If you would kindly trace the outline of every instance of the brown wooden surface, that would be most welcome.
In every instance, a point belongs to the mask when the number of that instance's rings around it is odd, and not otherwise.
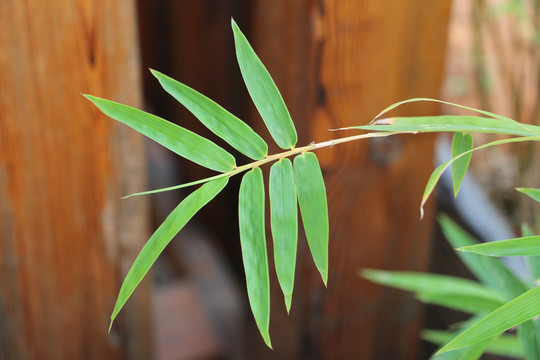
[[[172,0],[171,5],[171,44],[175,50],[170,53],[172,62],[171,75],[212,99],[228,110],[238,115],[238,96],[234,92],[234,83],[240,80],[240,74],[236,67],[230,22],[233,10],[233,0],[200,0],[196,1],[184,0]],[[239,244],[237,232],[237,216],[236,207],[231,208],[231,204],[236,205],[238,189],[235,185],[239,179],[233,178],[229,186],[210,204],[201,210],[200,221],[212,230],[219,241],[217,242],[227,257],[240,259]],[[178,123],[224,147],[236,157],[238,164],[246,163],[247,159],[214,134],[189,112],[172,98],[172,110],[171,119]],[[186,179],[201,179],[214,175],[214,172],[181,158],[178,163],[183,169]]]
[[[230,20],[236,13],[232,0],[166,0],[158,4],[151,0],[138,0],[141,41],[143,77],[146,102],[155,113],[214,141],[233,153],[239,164],[247,162],[245,157],[237,152],[210,131],[177,101],[163,90],[157,80],[147,71],[148,67],[159,70],[202,93],[237,115],[241,116],[238,111],[244,99],[235,91],[241,80],[239,71],[235,63],[234,50]],[[213,230],[214,234],[218,239],[217,243],[228,258],[235,258],[236,269],[238,273],[242,272],[238,236],[236,211],[229,208],[236,207],[238,186],[237,179],[233,178],[230,185],[195,217],[194,222],[200,221]],[[163,187],[213,176],[214,172],[177,156],[166,149],[156,148],[155,152],[162,162],[167,162],[172,176],[163,183],[152,185],[152,187]],[[157,208],[162,208],[164,203],[170,202],[172,207],[193,190],[189,188],[153,196]],[[163,181],[164,176],[150,174],[151,181]],[[169,249],[165,249],[165,254],[169,255]]]
[[[418,331],[421,326],[421,307],[409,295],[372,284],[358,277],[362,268],[413,270],[427,270],[433,216],[429,208],[423,221],[419,220],[418,208],[425,183],[432,167],[433,136],[403,136],[381,141],[364,141],[318,152],[328,191],[330,223],[330,261],[328,289],[324,289],[304,246],[299,259],[300,276],[297,280],[291,316],[288,323],[282,306],[274,305],[272,315],[273,352],[260,348],[260,358],[297,358],[310,355],[324,359],[417,359]],[[326,129],[367,123],[382,109],[396,101],[417,96],[438,97],[442,76],[447,23],[450,1],[440,0],[427,3],[417,0],[369,1],[365,0],[303,1],[287,2],[279,6],[273,1],[260,0],[253,6],[251,39],[262,60],[266,64],[283,93],[300,133],[300,145],[347,135],[351,133],[330,133]],[[437,106],[425,105],[409,106],[399,112],[403,115],[437,114]],[[276,289],[273,304],[283,302]]]
[[[109,319],[122,278],[148,234],[145,221],[146,205],[142,198],[120,202],[120,196],[144,188],[144,157],[141,138],[127,128],[102,115],[80,93],[89,93],[140,107],[139,66],[134,5],[131,1],[105,1],[63,0],[51,2],[36,0],[25,1],[7,0],[0,2],[0,359],[150,359],[149,291],[147,282],[139,288],[109,335],[107,331]]]

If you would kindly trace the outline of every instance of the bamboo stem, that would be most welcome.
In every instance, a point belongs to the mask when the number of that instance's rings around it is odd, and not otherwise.
[[[264,159],[240,166],[231,171],[222,173],[214,176],[187,183],[177,185],[169,187],[142,192],[131,194],[124,197],[122,199],[136,196],[145,195],[174,190],[204,183],[210,181],[225,177],[231,177],[243,172],[266,164],[280,159],[285,158],[302,153],[328,147],[331,147],[335,145],[358,140],[377,137],[384,137],[399,134],[415,134],[418,132],[412,131],[400,131],[396,132],[380,132],[363,134],[334,139],[319,143],[312,143],[306,146],[295,148],[291,148],[290,150],[275,154],[266,156]]]

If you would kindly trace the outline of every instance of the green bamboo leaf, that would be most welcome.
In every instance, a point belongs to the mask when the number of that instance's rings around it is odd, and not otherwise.
[[[536,126],[531,127],[520,123],[514,120],[504,116],[490,112],[457,104],[436,99],[426,98],[413,98],[409,99],[395,103],[386,108],[377,115],[372,123],[378,118],[389,111],[397,107],[407,103],[427,101],[428,102],[433,102],[440,103],[472,111],[486,116],[492,118],[499,120],[508,124],[513,124],[520,127],[525,130],[531,132],[525,135],[540,135],[540,127]]]
[[[240,152],[249,157],[255,160],[261,160],[267,155],[268,149],[267,145],[261,137],[256,133],[244,122],[229,112],[212,100],[189,87],[155,70],[151,70],[152,74],[156,77],[165,90],[183,105],[209,129],[215,134],[220,137]]]
[[[472,153],[468,153],[454,162],[452,164],[452,170],[453,184],[454,196],[457,196],[462,182],[464,178],[468,168],[471,159]],[[473,139],[472,135],[468,133],[456,132],[454,135],[452,143],[451,154],[452,157],[456,157],[467,151],[471,150],[473,147]]]
[[[234,21],[235,20],[231,20],[235,43],[237,60],[245,83],[249,93],[254,103],[273,138],[280,147],[284,149],[289,149],[295,147],[297,140],[297,134],[293,122],[282,97],[269,73],[254,51],[251,46]]]
[[[269,334],[270,304],[269,274],[265,236],[264,199],[264,188],[262,171],[257,167],[245,174],[240,185],[239,200],[239,225],[242,255],[246,279],[248,297],[252,312],[259,330],[268,347],[272,347]]]
[[[297,197],[292,165],[289,159],[284,158],[275,163],[271,168],[270,173],[269,187],[271,218],[271,228],[274,246],[274,254],[276,271],[280,286],[284,295],[287,312],[290,312],[294,282],[297,249],[298,227],[298,215]]]
[[[499,298],[496,299],[492,296],[464,294],[460,292],[458,293],[448,293],[443,290],[439,292],[422,292],[417,294],[416,296],[420,301],[424,303],[447,307],[448,308],[473,314],[485,314],[491,312],[505,303]]]
[[[507,301],[521,294],[527,290],[527,286],[515,275],[498,259],[484,256],[472,253],[456,252],[460,259],[466,264],[469,269],[479,280],[499,293],[503,294]],[[460,227],[446,215],[440,215],[439,220],[442,230],[447,240],[453,248],[456,248],[478,244],[474,238]]]
[[[509,119],[503,120],[490,117],[451,115],[440,115],[438,116],[398,117],[379,119],[367,125],[347,127],[338,129],[339,130],[348,130],[353,129],[373,131],[414,131],[423,133],[436,132],[462,132],[485,133],[501,134],[523,136],[540,135],[540,127],[526,124],[522,124]]]
[[[465,348],[443,353],[436,356],[430,357],[435,360],[460,360],[479,359],[485,351],[490,343],[498,337],[496,336]],[[462,332],[480,319],[481,319],[481,316],[476,315],[465,321],[458,324],[454,324],[454,328],[458,327],[461,330],[456,331],[456,335]]]
[[[501,336],[497,337],[486,347],[485,352],[491,354],[516,358],[524,358],[525,355],[520,343],[515,335],[503,334]],[[458,332],[453,331],[431,330],[423,330],[421,334],[421,338],[432,343],[440,346],[446,344],[458,335]]]
[[[503,332],[528,320],[540,315],[540,287],[536,287],[528,291],[497,309],[474,324],[443,347],[438,353],[459,349],[473,344]]]
[[[234,157],[226,151],[212,142],[188,130],[154,115],[132,107],[89,95],[83,95],[92,102],[106,115],[131,127],[142,134],[148,137],[181,156],[198,164],[216,171],[225,172],[233,170],[236,166]]]
[[[221,173],[221,174],[206,178],[187,183],[177,185],[164,188],[135,193],[122,197],[122,199],[125,199],[136,196],[146,195],[164,192],[188,187],[208,182],[217,179],[232,176],[228,173]]]
[[[538,338],[540,329],[539,324],[537,320],[531,319],[520,324],[517,328],[517,335],[525,354],[525,359],[540,359],[539,336]]]
[[[514,256],[535,256],[540,255],[540,236],[532,236],[528,237],[524,237],[478,244],[476,245],[459,247],[457,250],[466,252],[470,252],[482,255],[495,257]]]
[[[294,173],[301,215],[307,240],[313,259],[325,285],[327,284],[328,268],[328,258],[329,226],[327,200],[324,180],[322,174],[316,155],[310,152],[307,152],[297,156],[294,160]]]
[[[527,256],[525,259],[532,276],[535,281],[536,282],[540,281],[540,256]],[[528,224],[522,223],[521,229],[523,237],[527,237],[534,236],[534,232]]]
[[[516,188],[517,190],[521,192],[538,202],[540,202],[540,189],[532,188]]]
[[[207,183],[186,197],[170,214],[149,239],[135,260],[124,280],[119,293],[111,318],[110,326],[112,327],[113,322],[117,315],[157,258],[163,250],[172,239],[199,210],[216,196],[227,184],[229,178],[221,178]]]
[[[474,275],[484,283],[500,293],[509,301],[527,291],[527,286],[498,259],[477,254],[461,252],[458,251],[457,254],[464,262]],[[478,243],[473,238],[456,224],[448,217],[443,215],[439,217],[439,221],[444,234],[449,242],[454,248],[473,245]],[[518,335],[523,347],[529,358],[536,358],[540,353],[537,343],[536,334],[538,333],[536,324],[529,320],[518,326]]]
[[[468,154],[478,150],[484,149],[490,147],[509,143],[531,141],[540,141],[540,136],[526,136],[528,137],[523,137],[506,139],[494,141],[477,147],[470,150],[466,151],[455,157],[441,164],[435,168],[427,182],[422,199],[420,208],[421,216],[423,218],[423,208],[425,204],[429,198],[440,178],[443,172],[455,161]]]
[[[433,360],[476,360],[481,359],[481,357],[485,352],[492,340],[493,339],[487,339],[465,348],[443,353],[432,357]]]
[[[504,300],[498,293],[489,288],[474,281],[462,278],[444,275],[417,272],[399,271],[386,271],[370,269],[363,269],[361,275],[365,278],[376,283],[409,291],[419,294],[439,294],[458,295],[476,297],[490,300],[500,305]]]

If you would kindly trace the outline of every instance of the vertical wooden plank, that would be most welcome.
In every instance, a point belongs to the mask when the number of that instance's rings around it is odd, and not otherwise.
[[[321,350],[326,358],[351,358],[353,353],[365,358],[415,359],[418,345],[419,315],[420,307],[410,296],[365,282],[358,277],[358,267],[409,270],[426,270],[431,232],[431,213],[420,223],[418,213],[418,205],[426,179],[432,167],[432,136],[394,138],[351,145],[330,154],[326,160],[327,179],[331,217],[334,225],[331,258],[335,267],[334,282],[325,295],[321,325]],[[360,122],[365,123],[381,109],[395,101],[416,96],[437,97],[442,78],[446,28],[450,2],[444,0],[431,2],[429,7],[419,0],[381,2],[357,1],[326,1],[322,18],[325,45],[322,53],[321,84],[327,97],[323,107],[326,114],[316,120],[314,127],[339,127]],[[437,106],[403,108],[402,114],[436,113]]]
[[[385,269],[426,270],[429,253],[433,214],[428,210],[423,221],[419,220],[418,208],[423,188],[432,167],[433,136],[404,136],[389,139],[354,143],[318,152],[328,189],[331,231],[330,236],[330,266],[328,290],[322,286],[307,253],[303,253],[301,278],[297,283],[292,315],[299,311],[295,324],[302,329],[302,335],[288,338],[303,345],[287,344],[282,357],[293,358],[299,353],[307,353],[325,359],[416,359],[419,341],[417,337],[421,324],[421,307],[407,294],[371,284],[359,278],[359,269],[368,267]],[[301,145],[311,141],[323,141],[346,134],[329,133],[327,129],[366,123],[383,108],[396,101],[417,96],[437,97],[443,73],[443,62],[450,0],[436,0],[428,6],[418,0],[377,2],[364,0],[330,0],[289,2],[278,6],[272,1],[260,0],[255,3],[251,23],[253,30],[251,37],[262,60],[269,68],[282,92],[300,130]],[[438,107],[426,104],[400,109],[401,115],[436,114]],[[274,326],[270,334],[290,334],[279,320],[279,310],[271,312]],[[280,342],[274,339],[275,351],[280,352]]]
[[[134,5],[132,1],[63,0],[52,2],[34,0],[22,1],[9,0],[0,2],[0,344],[0,359],[146,359],[150,357],[148,283],[142,286],[124,313],[124,319],[108,334],[108,322],[122,277],[148,234],[145,221],[146,207],[144,200],[119,202],[121,195],[144,188],[144,157],[141,139],[132,131],[103,116],[81,97],[80,93],[91,93],[140,107],[139,67]]]

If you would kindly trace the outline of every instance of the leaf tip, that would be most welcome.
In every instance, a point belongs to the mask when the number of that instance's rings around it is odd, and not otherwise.
[[[285,302],[287,313],[289,316],[291,307],[292,299],[292,294],[284,294]]]
[[[421,221],[424,217],[424,212],[425,214],[424,208],[426,203],[429,198],[430,193],[428,193],[423,195],[420,206],[420,219]]]
[[[365,279],[372,282],[377,283],[384,283],[384,280],[387,274],[384,271],[366,268],[367,269],[362,269],[360,272],[360,276]]]
[[[461,183],[455,183],[453,187],[454,200],[455,199],[456,199],[459,193],[460,189],[460,187]]]
[[[261,332],[261,336],[262,335],[264,341],[269,348],[273,350],[273,348],[271,342],[270,336],[268,331],[263,332],[265,333]]]
[[[324,285],[327,289],[328,275],[328,266],[326,261],[326,265],[321,265],[323,266],[316,265]]]
[[[157,78],[158,80],[164,76],[165,75],[160,72],[151,68],[149,68],[149,70],[153,76]]]
[[[113,324],[115,317],[113,316],[111,316],[111,319],[108,330],[109,335],[112,329]]]
[[[238,26],[235,21],[233,17],[231,15],[231,26],[233,30],[233,31],[237,31],[239,30]]]
[[[82,95],[87,99],[91,101],[91,102],[95,102],[95,99],[97,99],[96,97],[88,94],[80,94]]]
[[[363,278],[367,278],[369,275],[370,269],[363,269],[359,271],[358,275]]]

